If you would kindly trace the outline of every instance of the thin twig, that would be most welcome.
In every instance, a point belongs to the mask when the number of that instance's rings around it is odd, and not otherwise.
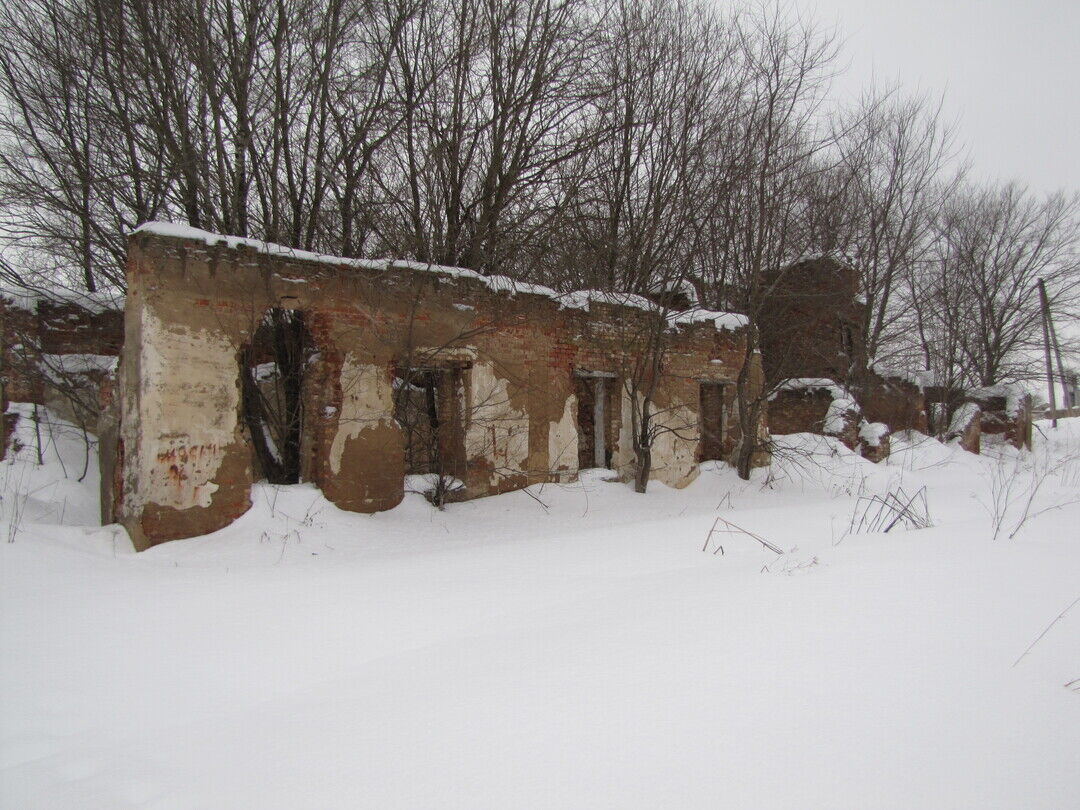
[[[1080,596],[1079,596],[1057,616],[1014,662],[1012,667],[1016,666],[1031,650],[1050,630],[1056,623],[1066,615],[1070,609],[1080,602]]]

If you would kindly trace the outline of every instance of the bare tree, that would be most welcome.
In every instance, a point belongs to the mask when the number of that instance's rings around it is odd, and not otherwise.
[[[264,238],[299,248],[351,254],[363,247],[373,218],[369,194],[376,154],[403,121],[402,109],[388,78],[406,30],[422,1],[300,0],[163,0],[154,4],[124,0],[72,1],[15,0],[0,10],[0,97],[0,197],[3,237],[26,251],[16,281],[31,282],[34,268],[51,282],[91,291],[104,284],[122,292],[126,236],[140,221],[169,217],[212,231]]]
[[[953,350],[942,359],[959,367],[955,372],[967,385],[986,386],[1032,378],[1032,353],[1039,350],[1041,310],[1037,281],[1044,281],[1051,305],[1060,313],[1074,312],[1080,297],[1080,197],[1056,193],[1039,198],[1012,182],[1006,185],[962,186],[950,200],[937,223],[938,244],[935,260],[927,271],[920,294],[926,297],[919,308],[925,335],[942,334]],[[935,345],[924,337],[924,353],[932,363]]]
[[[840,160],[833,186],[839,190],[847,217],[838,236],[826,235],[820,244],[824,252],[839,253],[858,271],[867,314],[861,339],[869,360],[888,360],[905,322],[904,279],[923,261],[931,244],[933,220],[950,188],[941,177],[951,158],[954,128],[942,122],[941,102],[922,97],[904,97],[895,89],[868,93],[857,107],[840,116],[837,144]]]
[[[595,129],[604,136],[572,163],[573,174],[565,178],[561,215],[554,221],[560,233],[556,283],[629,294],[653,302],[650,316],[629,321],[622,337],[621,355],[631,359],[620,375],[630,409],[638,491],[645,492],[652,467],[652,448],[658,434],[677,429],[658,412],[657,391],[662,388],[671,315],[693,303],[685,296],[701,250],[703,227],[717,198],[714,173],[710,171],[725,120],[736,109],[737,87],[731,83],[736,45],[730,26],[711,9],[677,0],[621,0],[611,13],[598,67],[602,85],[610,89],[595,103]]]
[[[484,272],[512,270],[516,249],[527,240],[536,209],[545,205],[544,183],[557,168],[585,147],[590,133],[583,125],[585,109],[598,92],[592,66],[598,11],[581,0],[483,0],[439,0],[407,35],[393,78],[405,109],[405,119],[380,178],[381,193],[388,205],[384,228],[385,241],[400,253],[424,261],[469,267]]]
[[[748,479],[755,456],[761,449],[758,427],[768,390],[755,375],[755,355],[761,350],[758,325],[763,308],[768,305],[770,288],[776,285],[787,267],[806,247],[796,239],[801,189],[806,177],[822,169],[815,159],[831,141],[830,134],[821,129],[819,113],[836,49],[834,39],[780,5],[767,5],[739,20],[739,44],[745,87],[739,110],[728,122],[724,151],[717,160],[725,183],[719,215],[722,238],[716,246],[724,291],[716,292],[749,318],[744,361],[735,384],[741,433],[736,462],[739,475]]]

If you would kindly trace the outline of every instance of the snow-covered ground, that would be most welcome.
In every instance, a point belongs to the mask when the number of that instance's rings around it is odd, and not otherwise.
[[[784,456],[748,483],[713,463],[682,492],[653,484],[645,497],[592,473],[580,484],[544,487],[435,510],[416,494],[390,512],[366,517],[338,511],[309,486],[257,488],[251,513],[214,535],[133,553],[122,529],[91,526],[97,505],[94,465],[80,484],[86,450],[76,433],[45,430],[44,467],[36,467],[30,420],[20,424],[21,452],[1,465],[0,576],[0,804],[5,808],[854,808],[1080,808],[1080,585],[1080,418],[1052,430],[1043,422],[1034,456],[990,444],[990,456],[976,457],[919,436],[894,436],[890,462],[874,467],[829,438],[786,436]],[[880,507],[864,498],[902,489],[910,497],[923,487],[932,529],[849,534],[850,525],[874,523]],[[787,550],[780,558],[739,532],[708,535],[718,516]]]

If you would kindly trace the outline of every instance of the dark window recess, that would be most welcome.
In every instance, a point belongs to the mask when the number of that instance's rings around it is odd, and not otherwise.
[[[458,368],[397,368],[393,379],[395,416],[403,431],[406,473],[461,477],[464,471],[464,445],[460,405],[463,369]]]
[[[843,353],[850,357],[853,353],[854,343],[852,329],[850,325],[845,323],[846,324],[841,324],[841,342]]]
[[[595,375],[578,373],[574,378],[574,388],[577,399],[577,412],[579,468],[611,467],[613,438],[612,419],[612,401],[618,389],[616,381],[611,375]]]
[[[250,342],[241,352],[241,378],[243,414],[252,442],[258,472],[269,482],[279,484],[299,483],[301,476],[301,451],[304,416],[302,394],[305,371],[314,346],[304,323],[303,312],[295,310],[274,308],[267,311],[257,326]]]
[[[701,460],[722,460],[723,456],[724,422],[724,395],[725,387],[723,383],[714,383],[704,382],[700,384],[701,454]]]

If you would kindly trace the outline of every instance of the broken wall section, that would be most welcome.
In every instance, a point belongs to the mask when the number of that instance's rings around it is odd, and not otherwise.
[[[0,432],[5,438],[0,443],[0,459],[4,456],[7,440],[13,429],[15,416],[7,413],[9,402],[26,402],[45,406],[62,418],[93,434],[97,433],[98,418],[111,389],[112,378],[123,341],[122,312],[106,309],[91,310],[73,302],[42,300],[21,303],[0,296]]]

